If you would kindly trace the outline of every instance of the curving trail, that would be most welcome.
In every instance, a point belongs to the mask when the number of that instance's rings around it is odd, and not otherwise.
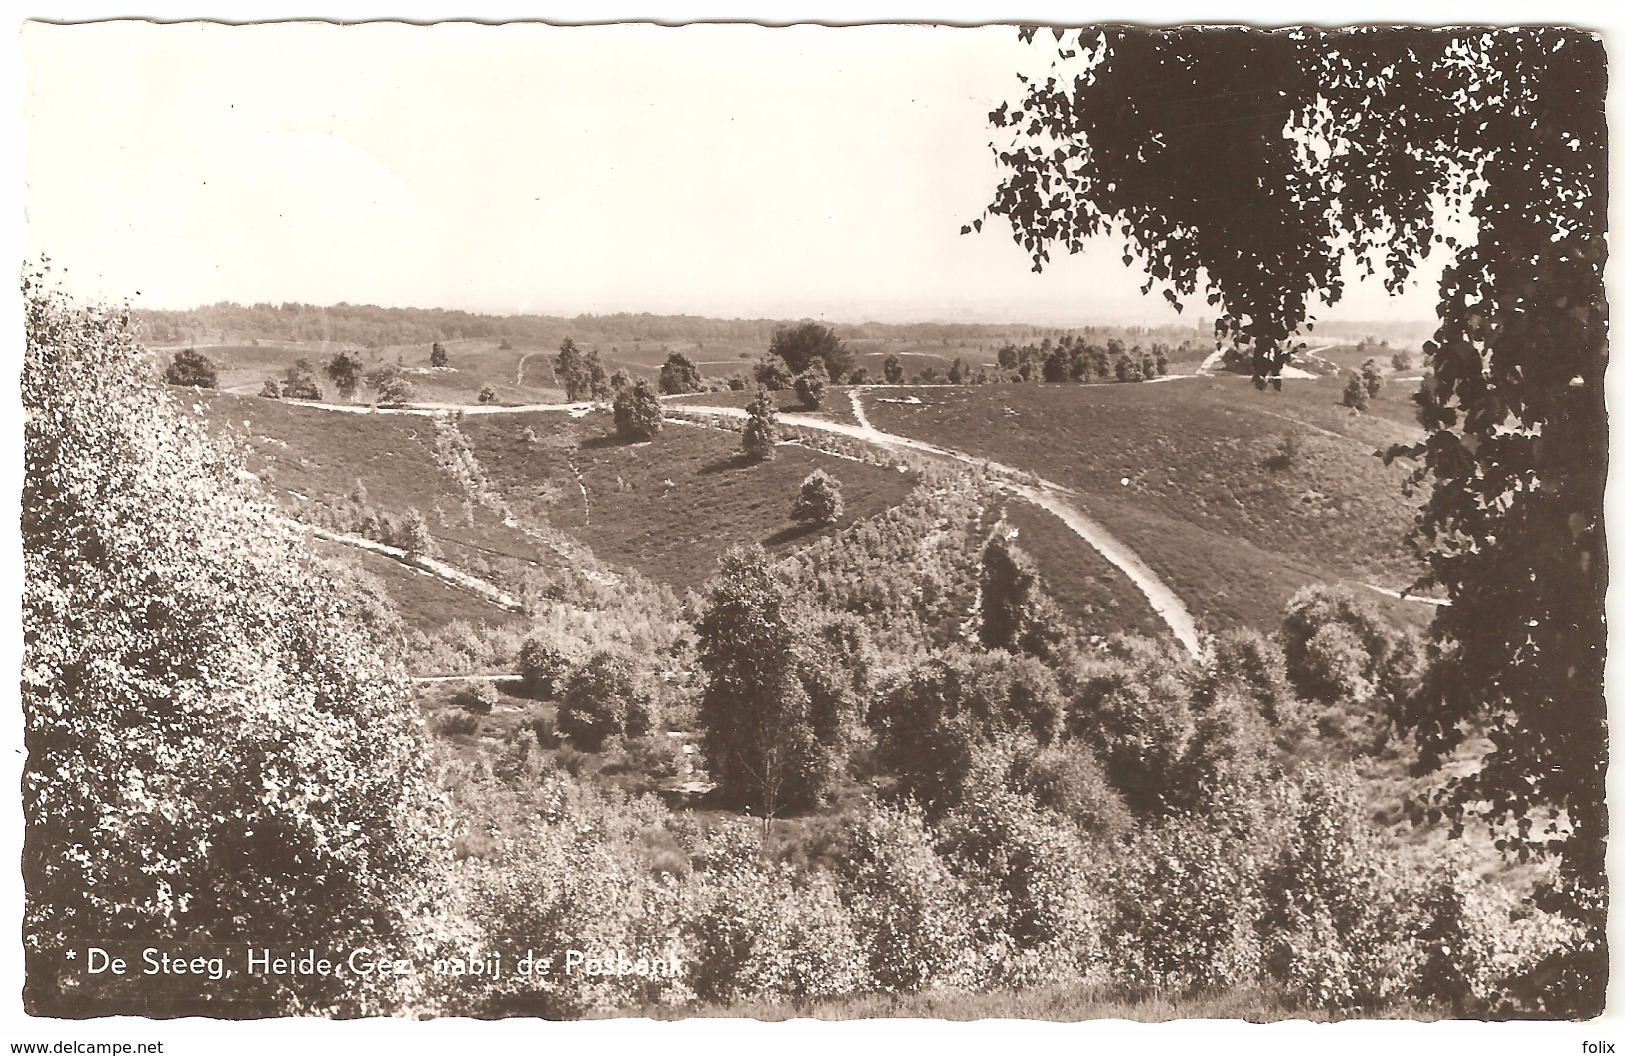
[[[1003,478],[997,486],[1051,513],[1129,578],[1161,617],[1184,648],[1196,658],[1204,653],[1195,622],[1182,600],[1129,548],[1068,500],[1077,494],[1067,487],[1010,466],[875,428],[863,413],[859,393],[855,389],[849,393],[857,420],[862,424],[857,425],[783,412],[777,418],[786,425],[835,433],[883,447],[908,450],[984,468]],[[731,417],[746,417],[742,408],[686,404],[680,408],[698,414]]]

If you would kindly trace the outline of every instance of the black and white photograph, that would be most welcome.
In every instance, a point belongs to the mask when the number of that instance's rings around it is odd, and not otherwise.
[[[19,19],[15,450],[18,707],[11,725],[6,1037],[12,1052],[348,1051],[384,1030],[405,1046],[591,1044],[617,1021],[655,1048],[749,1021],[752,1044],[843,1044],[830,1021],[898,1046],[962,1031],[1004,1047],[1201,1050],[1204,1022],[1253,1051],[1452,1050],[1605,1053],[1625,1039],[1610,1012],[1606,532],[1610,33],[1553,16],[1487,25],[1378,23],[1309,11],[1285,20],[827,20],[311,19]]]

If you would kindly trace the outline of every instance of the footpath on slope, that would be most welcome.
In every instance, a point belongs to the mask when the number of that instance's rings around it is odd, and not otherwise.
[[[293,525],[320,538],[381,554],[457,588],[473,593],[502,608],[515,612],[523,612],[523,607],[519,602],[493,584],[465,572],[445,562],[419,554],[410,554],[405,550],[380,543],[362,536],[336,532],[295,520],[289,520]]]
[[[1067,499],[1076,493],[1065,486],[1001,463],[874,428],[863,412],[858,390],[849,392],[858,425],[781,412],[777,419],[785,425],[839,434],[883,447],[905,449],[984,468],[1005,480],[996,481],[1000,487],[1052,514],[1130,579],[1191,655],[1201,657],[1203,648],[1192,615],[1178,596],[1129,548]],[[668,409],[668,415],[688,411],[696,414],[744,418],[747,412],[742,408],[686,404]]]

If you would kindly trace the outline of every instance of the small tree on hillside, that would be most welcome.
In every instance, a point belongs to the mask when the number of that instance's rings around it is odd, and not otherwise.
[[[576,345],[572,338],[566,337],[561,343],[554,365],[555,375],[566,391],[566,398],[571,401],[590,399],[592,395],[591,375],[585,354]]]
[[[821,469],[816,469],[802,481],[799,493],[792,507],[791,518],[799,522],[820,525],[830,525],[838,521],[844,511],[844,504],[840,490],[840,482]]]
[[[1349,372],[1342,396],[1342,405],[1358,411],[1363,411],[1367,409],[1369,396],[1365,383],[1357,373]]]
[[[887,385],[896,385],[902,383],[904,376],[904,370],[898,358],[894,355],[888,355],[883,362],[883,376]]]
[[[661,369],[659,379],[659,388],[661,393],[675,395],[703,391],[704,383],[698,366],[685,355],[679,352],[670,352]]]
[[[755,461],[766,461],[774,459],[777,436],[776,406],[765,388],[759,388],[757,396],[747,407],[747,417],[742,434],[742,446],[747,457]]]
[[[1397,372],[1403,372],[1412,369],[1413,364],[1412,359],[1408,351],[1401,350],[1393,355],[1390,360],[1392,368]]]
[[[634,380],[630,373],[623,368],[618,368],[609,378],[609,386],[611,394],[618,394],[632,385]]]
[[[449,358],[445,348],[439,341],[433,343],[431,347],[430,362],[431,367],[436,368],[446,368],[449,364]]]
[[[267,377],[264,381],[259,395],[264,398],[277,399],[281,399],[281,388],[279,380],[274,377]]]
[[[382,406],[400,406],[412,400],[415,394],[415,387],[403,369],[396,365],[386,365],[367,374],[367,382],[375,391],[378,404]]]
[[[606,401],[614,395],[611,380],[604,367],[597,350],[593,349],[588,351],[585,358],[585,366],[588,390],[591,399],[595,401]]]
[[[165,380],[172,385],[214,388],[217,384],[217,369],[208,357],[194,349],[188,348],[176,353],[166,371]]]
[[[798,396],[805,407],[817,409],[821,406],[827,393],[829,379],[821,360],[814,360],[808,369],[795,378],[794,386]]]
[[[487,383],[481,386],[478,398],[481,404],[488,404],[494,402],[496,398],[496,393],[494,388],[491,384]]]
[[[983,551],[979,576],[979,637],[984,647],[1029,654],[1045,660],[1051,657],[1062,638],[1059,615],[1043,592],[1038,574],[1030,560],[1010,539],[1005,531],[996,528]]]
[[[291,399],[318,400],[322,399],[322,392],[317,382],[311,363],[306,359],[301,358],[294,364],[287,368],[282,379],[281,390],[283,396]]]
[[[767,357],[752,365],[752,376],[756,384],[772,391],[778,391],[794,387],[794,377],[782,361],[774,357]]]
[[[439,549],[430,532],[427,520],[420,510],[411,506],[407,511],[395,544],[412,556],[420,556],[433,557],[439,555]]]
[[[722,799],[770,819],[784,811],[815,805],[832,776],[834,759],[813,730],[811,698],[801,676],[805,629],[788,584],[777,577],[761,547],[733,548],[722,560],[696,625],[699,641],[699,660],[709,679],[698,706],[708,764]]]
[[[614,399],[613,410],[617,434],[623,439],[630,441],[641,441],[650,439],[661,431],[663,420],[663,410],[659,399],[646,379],[638,379],[635,383],[621,388]]]
[[[518,658],[522,688],[527,695],[539,699],[552,699],[563,689],[564,679],[573,663],[570,654],[549,639],[533,636],[525,640],[520,647]]]
[[[1373,399],[1377,397],[1384,383],[1384,379],[1375,358],[1369,358],[1362,364],[1360,375],[1363,384],[1369,397]]]
[[[352,399],[362,379],[363,365],[358,357],[346,351],[340,351],[324,366],[324,373],[333,383],[341,397],[347,401]]]

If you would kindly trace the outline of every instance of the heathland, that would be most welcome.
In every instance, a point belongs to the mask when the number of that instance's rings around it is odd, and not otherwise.
[[[1411,744],[1397,707],[1427,674],[1429,602],[1400,596],[1426,571],[1406,545],[1419,497],[1379,451],[1417,436],[1406,409],[1418,381],[1375,337],[1318,347],[1318,362],[1357,369],[1384,347],[1361,410],[1346,403],[1343,376],[1293,378],[1269,392],[1225,371],[1203,330],[786,324],[635,316],[553,321],[375,309],[227,306],[127,320],[35,288],[30,294],[28,552],[30,778],[31,814],[29,1003],[38,1012],[257,1015],[291,1012],[504,1015],[974,1015],[1066,1018],[1561,1015],[1549,979],[1577,932],[1540,903],[1549,863],[1503,861],[1488,827],[1453,833],[1428,803],[1442,779],[1473,765],[1480,738],[1437,767]],[[583,950],[615,971],[452,980],[432,973],[362,985],[205,983],[181,996],[118,980],[84,987],[59,955],[88,926],[135,941],[332,942],[364,934],[412,962]]]

